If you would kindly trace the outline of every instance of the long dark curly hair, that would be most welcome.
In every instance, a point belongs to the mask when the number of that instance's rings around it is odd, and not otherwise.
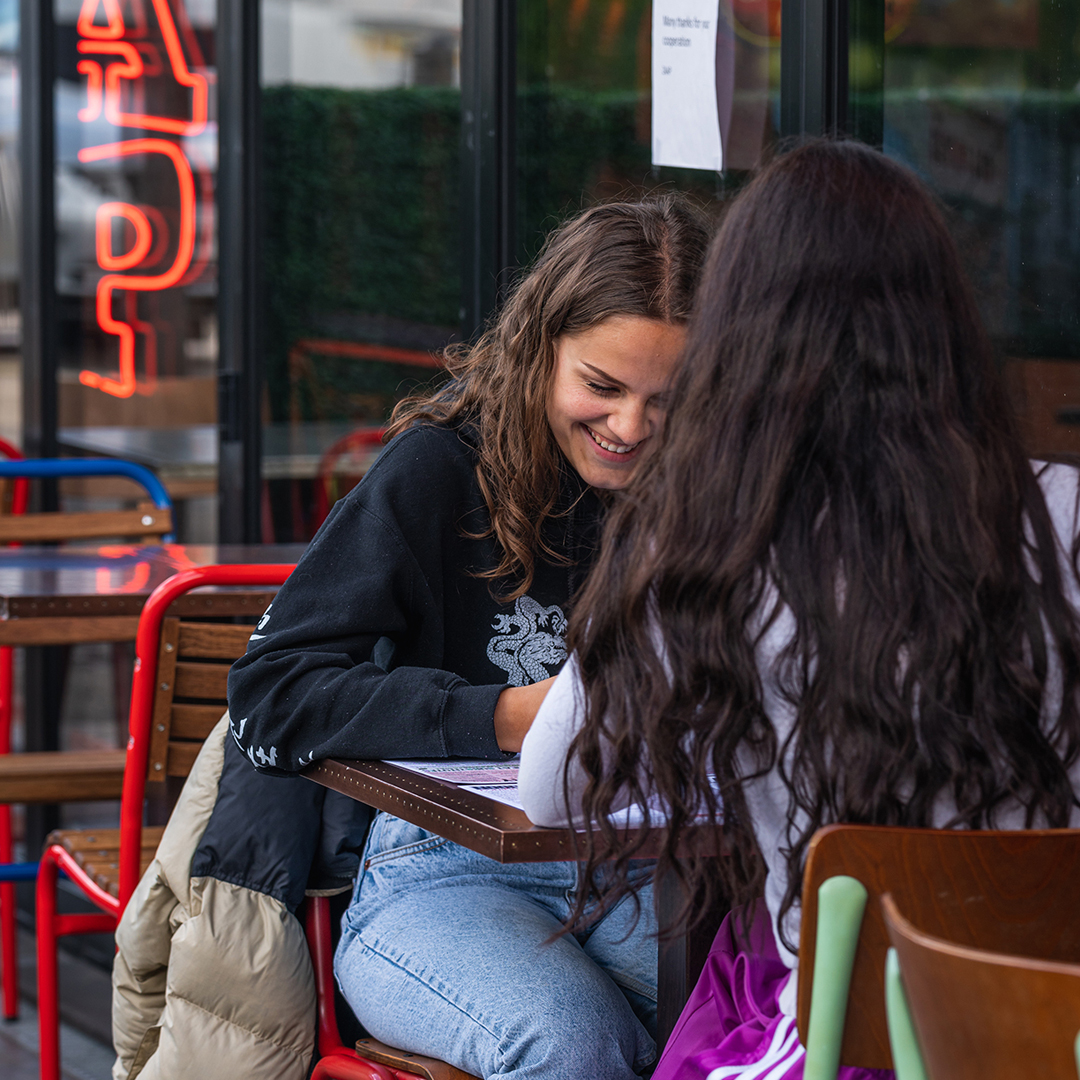
[[[858,143],[810,143],[773,161],[734,203],[711,249],[660,449],[640,468],[607,520],[602,552],[570,625],[585,684],[587,720],[572,749],[588,779],[582,811],[594,822],[585,853],[593,873],[613,848],[622,872],[640,844],[620,838],[606,816],[621,799],[658,795],[671,812],[661,865],[700,887],[711,865],[736,903],[760,894],[763,872],[744,793],[749,780],[777,768],[788,796],[787,835],[779,838],[790,876],[783,913],[797,903],[807,843],[818,826],[835,821],[927,827],[936,806],[954,806],[949,825],[988,828],[1006,802],[1025,806],[1027,824],[1066,825],[1076,800],[1067,772],[1080,750],[1080,627],[1067,599],[1051,519],[1033,468],[1023,452],[987,337],[942,217],[920,182],[902,167]],[[678,833],[705,806],[734,858],[676,860]],[[757,650],[781,614],[794,626],[767,700]],[[795,716],[789,734],[773,725],[779,707]],[[1075,542],[1066,573],[1077,588]]]
[[[559,560],[544,541],[543,524],[554,510],[559,491],[561,455],[547,419],[547,403],[555,365],[555,340],[559,335],[586,331],[613,315],[639,316],[671,323],[687,321],[712,230],[705,214],[682,196],[669,192],[634,202],[612,202],[594,206],[556,229],[493,323],[476,345],[451,347],[444,356],[452,380],[437,392],[406,398],[395,409],[387,437],[417,422],[451,423],[468,419],[479,433],[478,480],[490,514],[490,529],[503,553],[498,566],[480,575],[506,583],[504,599],[513,600],[529,590],[538,553]]]

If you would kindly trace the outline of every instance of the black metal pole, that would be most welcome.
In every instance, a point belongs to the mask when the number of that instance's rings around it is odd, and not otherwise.
[[[879,0],[849,0],[850,60],[854,61],[853,70],[849,71],[850,84],[848,130],[853,137],[880,149],[883,143],[884,72],[885,58],[885,5]]]
[[[516,163],[514,134],[516,79],[516,0],[464,0],[461,58],[462,110],[462,178],[463,278],[462,333],[467,338],[475,338],[503,298],[515,266]]]
[[[57,457],[58,345],[55,281],[56,236],[55,225],[55,123],[53,97],[55,66],[55,36],[52,3],[39,0],[20,0],[20,184],[21,188],[20,237],[20,300],[22,331],[23,449],[28,456]],[[26,748],[33,751],[57,750],[59,746],[59,718],[66,666],[66,648],[47,647],[25,649],[25,681]],[[26,808],[26,848],[33,858],[40,849],[47,833],[60,822],[57,806],[34,806]],[[52,482],[41,484],[36,505],[45,511],[58,508],[57,485]]]
[[[52,457],[57,455],[57,307],[55,291],[55,125],[53,103],[54,67],[54,30],[52,4],[38,0],[20,0],[20,104],[21,258],[20,300],[22,323],[23,395],[23,450],[30,456]],[[56,509],[54,484],[45,499],[43,509]]]
[[[781,70],[780,81],[781,100],[780,113],[781,137],[788,138],[802,136],[831,136],[846,132],[848,123],[848,0],[782,0]]]
[[[219,167],[217,193],[220,349],[219,368],[219,541],[250,544],[261,540],[261,436],[262,354],[260,306],[262,293],[260,282],[262,232],[261,223],[262,192],[260,160],[261,134],[258,0],[219,0],[218,17]]]

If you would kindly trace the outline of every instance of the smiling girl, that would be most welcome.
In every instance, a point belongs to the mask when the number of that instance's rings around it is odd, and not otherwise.
[[[683,201],[669,197],[594,207],[555,232],[493,326],[476,345],[449,351],[447,386],[398,406],[387,449],[359,486],[335,507],[230,676],[230,709],[236,742],[256,767],[277,774],[297,772],[318,758],[499,758],[518,750],[548,686],[564,660],[567,607],[591,566],[605,503],[602,493],[623,488],[657,441],[708,236],[704,222]],[[437,1057],[481,1077],[630,1080],[655,1060],[656,944],[648,916],[635,924],[632,900],[597,916],[577,933],[551,940],[576,902],[578,870],[574,863],[502,865],[382,812],[372,824],[335,964],[340,987],[363,1025],[380,1040]],[[642,911],[652,912],[644,870]]]

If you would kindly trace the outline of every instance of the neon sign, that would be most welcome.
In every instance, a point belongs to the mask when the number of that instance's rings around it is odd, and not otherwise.
[[[96,321],[103,333],[118,339],[118,375],[114,378],[86,369],[79,372],[80,383],[120,398],[130,397],[139,389],[149,392],[156,382],[157,348],[155,325],[138,317],[138,294],[163,291],[189,281],[196,245],[197,196],[193,165],[177,140],[159,137],[135,137],[84,148],[78,152],[79,162],[90,163],[136,156],[167,158],[175,174],[178,208],[174,237],[161,208],[116,200],[103,203],[95,213],[95,249],[98,266],[104,272],[96,287]],[[145,0],[129,0],[129,18],[126,22],[120,0],[83,0],[77,24],[78,72],[86,77],[86,104],[76,115],[84,124],[103,120],[119,129],[149,131],[180,138],[196,136],[206,129],[208,117],[208,78],[189,67],[184,44],[195,68],[204,67],[181,0],[150,0],[167,61],[163,62],[158,48],[151,39]],[[164,76],[183,89],[187,104],[186,115],[178,116],[148,112],[145,106],[146,78]],[[139,384],[136,374],[136,344],[139,333],[144,339],[145,383]],[[157,265],[175,242],[175,255],[169,268],[159,273],[130,273]],[[212,186],[207,170],[199,169],[203,202],[212,200]],[[120,235],[134,234],[126,250],[116,251],[116,224]],[[207,214],[203,248],[208,250],[212,225]],[[208,256],[195,260],[200,272]],[[187,31],[182,44],[178,24]],[[122,293],[121,314],[114,310]]]

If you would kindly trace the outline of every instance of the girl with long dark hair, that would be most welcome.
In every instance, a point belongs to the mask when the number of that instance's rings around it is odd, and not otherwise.
[[[593,207],[556,231],[480,343],[449,352],[450,381],[439,391],[403,402],[395,414],[389,445],[356,489],[338,504],[269,610],[228,682],[234,739],[253,764],[267,773],[296,773],[319,758],[502,758],[516,750],[564,657],[567,609],[592,563],[608,493],[626,485],[657,440],[709,234],[704,221],[683,199],[667,197]],[[385,813],[373,822],[334,965],[339,984],[362,1025],[379,1040],[442,1059],[480,1077],[630,1080],[655,1060],[656,943],[645,920],[634,930],[632,906],[594,911],[581,934],[553,941],[579,888],[576,863],[502,865]],[[648,873],[634,879],[648,893]]]
[[[942,217],[920,182],[901,166],[859,144],[821,142],[787,153],[765,168],[733,205],[711,249],[660,449],[634,476],[607,522],[600,556],[570,626],[571,659],[548,695],[524,746],[520,792],[531,819],[551,826],[573,818],[593,822],[585,842],[590,871],[614,848],[617,879],[635,852],[616,832],[610,813],[633,802],[662,808],[670,825],[658,869],[705,884],[707,860],[676,860],[678,832],[703,811],[721,828],[734,857],[711,861],[737,906],[763,894],[768,917],[740,936],[725,922],[710,958],[711,1038],[704,1046],[677,1030],[654,1080],[745,1076],[802,1077],[802,1053],[793,1024],[801,878],[808,843],[816,828],[831,822],[974,828],[1080,825],[1080,645],[1076,469],[1026,459],[983,326]],[[691,1006],[705,1008],[700,985]]]

